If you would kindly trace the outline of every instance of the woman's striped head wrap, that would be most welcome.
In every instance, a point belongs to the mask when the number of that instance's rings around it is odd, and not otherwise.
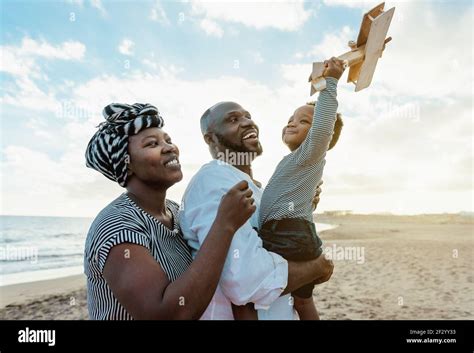
[[[127,169],[129,161],[128,148],[128,137],[137,134],[141,131],[148,128],[155,127],[161,128],[164,124],[163,120],[157,108],[149,104],[136,103],[132,105],[115,103],[111,103],[102,110],[106,121],[98,125],[99,129],[90,140],[85,153],[87,167],[97,170],[111,180],[118,182],[124,188],[127,183]]]

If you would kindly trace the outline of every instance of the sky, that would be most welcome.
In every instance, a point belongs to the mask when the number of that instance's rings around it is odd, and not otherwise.
[[[265,185],[281,158],[289,152],[280,139],[281,129],[297,107],[310,100],[308,78],[312,63],[345,53],[349,39],[356,39],[363,13],[378,3],[373,1],[324,0],[318,1],[235,1],[231,2],[173,1],[1,1],[0,74],[0,174],[1,194],[0,215],[83,216],[91,218],[124,190],[94,170],[85,167],[84,151],[89,140],[102,120],[102,108],[112,102],[154,104],[165,118],[165,129],[180,149],[184,179],[169,190],[167,197],[179,202],[189,180],[211,157],[200,133],[199,118],[207,108],[220,101],[236,101],[249,111],[258,125],[264,153],[254,161],[254,177]],[[343,75],[338,88],[339,112],[343,115],[344,128],[337,146],[327,154],[323,191],[317,211],[346,210],[362,213],[384,213],[407,214],[473,211],[473,121],[472,112],[473,82],[473,6],[471,1],[422,1],[386,2],[385,8],[397,7],[388,35],[393,37],[379,61],[371,86],[357,94]]]

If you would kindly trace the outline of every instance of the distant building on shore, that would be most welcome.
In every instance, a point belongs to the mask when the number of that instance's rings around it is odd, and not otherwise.
[[[329,216],[341,216],[350,215],[354,212],[351,210],[333,210],[331,211],[326,211],[322,214],[324,215]]]

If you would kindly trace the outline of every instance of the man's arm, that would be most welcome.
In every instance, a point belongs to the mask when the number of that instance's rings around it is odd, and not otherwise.
[[[328,281],[332,274],[334,266],[332,261],[328,259],[323,255],[320,255],[317,259],[305,262],[288,262],[288,284],[283,293],[283,295],[291,292],[301,287],[306,284],[316,280],[318,284]]]
[[[256,309],[269,307],[282,293],[286,288],[286,292],[296,289],[311,281],[326,275],[330,272],[329,265],[321,259],[302,263],[289,263],[279,255],[268,251],[263,248],[261,239],[248,220],[235,234],[229,249],[220,282],[220,286],[224,294],[233,303],[237,305],[244,305],[251,302],[255,304]],[[210,225],[215,216],[218,203],[228,184],[234,183],[235,176],[226,174],[222,171],[201,175],[203,182],[196,180],[192,186],[195,190],[186,193],[184,200],[185,207],[182,211],[181,221],[183,230],[189,239],[189,231],[198,238],[200,245],[204,242]]]
[[[261,307],[268,307],[274,300],[280,296],[287,284],[288,272],[288,263],[281,256],[267,251],[262,247],[260,238],[252,228],[249,221],[235,233],[229,249],[220,280],[220,286],[225,296],[233,303],[237,305],[244,305],[250,302],[255,303],[257,309]],[[215,213],[216,202],[213,196],[209,195],[208,201],[202,204],[198,208],[190,209],[189,202],[186,203],[186,212],[190,218],[191,229],[197,236],[201,246],[204,241],[208,232],[208,222]],[[219,196],[214,191],[215,199]]]
[[[262,246],[262,242],[248,220],[244,225],[237,230],[231,243],[224,266],[219,285],[226,297],[236,305],[243,305],[251,302],[255,303],[256,309],[269,307],[273,301],[279,297],[287,284],[288,274],[288,262],[279,255],[266,251]],[[194,241],[197,240],[201,246],[205,239],[212,221],[215,216],[220,198],[229,185],[236,182],[238,177],[226,168],[215,168],[201,173],[188,187],[183,199],[185,205],[180,217],[181,225],[186,238]]]

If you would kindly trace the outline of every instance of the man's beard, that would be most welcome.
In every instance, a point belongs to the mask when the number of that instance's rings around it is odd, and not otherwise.
[[[223,136],[217,133],[215,133],[219,143],[224,147],[230,151],[234,152],[255,153],[256,153],[256,156],[260,156],[262,154],[263,150],[261,145],[259,141],[257,149],[255,152],[250,150],[241,141],[241,144],[236,144],[229,141]]]

